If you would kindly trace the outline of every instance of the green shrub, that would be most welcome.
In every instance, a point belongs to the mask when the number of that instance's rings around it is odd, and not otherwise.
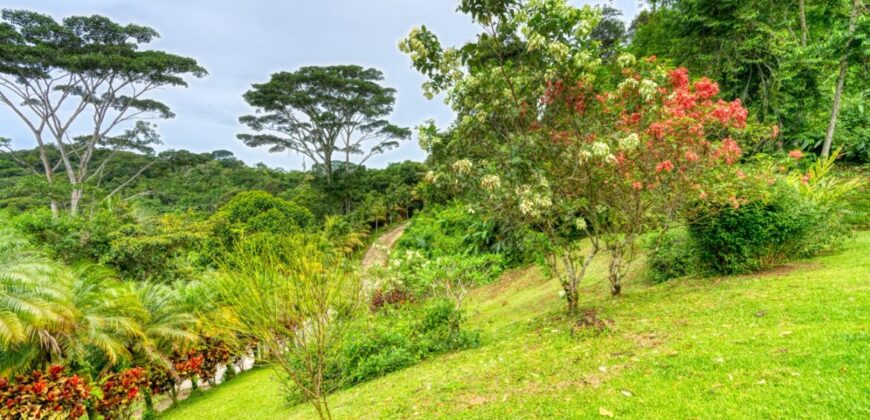
[[[686,230],[681,229],[670,231],[652,241],[649,245],[650,250],[647,254],[646,264],[647,270],[647,275],[651,281],[658,283],[696,273],[698,265],[698,254],[697,249],[689,234]]]
[[[688,223],[692,239],[698,248],[698,257],[703,268],[712,273],[723,274],[745,273],[765,268],[789,259],[809,255],[817,251],[823,239],[813,235],[824,218],[818,207],[803,197],[791,186],[777,183],[769,199],[755,201],[735,207],[726,204],[703,211]]]
[[[443,255],[430,260],[419,251],[405,251],[394,251],[387,267],[383,268],[375,267],[369,274],[376,279],[380,290],[385,293],[396,291],[401,295],[417,299],[423,299],[439,293],[447,282],[454,287],[471,288],[492,282],[502,273],[506,265],[504,257],[499,254],[461,255]],[[378,307],[382,305],[372,305]]]
[[[28,211],[15,218],[13,223],[16,228],[30,237],[34,243],[44,248],[52,257],[71,264],[84,261],[97,262],[111,250],[111,244],[116,232],[123,226],[134,223],[134,219],[124,208],[104,209],[97,210],[92,213],[79,216],[72,216],[65,214],[54,216],[48,208],[40,208]]]
[[[287,235],[299,232],[313,223],[313,216],[310,211],[293,202],[276,197],[267,192],[261,191],[247,191],[236,195],[216,213],[210,218],[213,225],[213,235],[219,243],[228,246],[232,245],[242,233],[246,234],[265,233],[280,235]]]
[[[344,342],[340,364],[340,369],[343,385],[348,386],[375,378],[415,364],[430,357],[451,351],[476,347],[479,343],[479,333],[461,329],[462,315],[449,301],[436,299],[420,304],[410,304],[388,308],[360,321],[359,328],[351,328]]]
[[[457,202],[445,207],[438,206],[428,208],[416,215],[410,225],[396,245],[397,249],[419,251],[429,258],[450,255],[469,255],[491,253],[503,254],[509,263],[528,262],[533,255],[526,236],[523,232],[509,229],[503,224],[496,220],[485,218],[470,212],[465,204]]]

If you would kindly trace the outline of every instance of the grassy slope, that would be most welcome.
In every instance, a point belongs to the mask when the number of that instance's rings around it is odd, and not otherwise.
[[[594,269],[583,294],[583,306],[598,309],[601,317],[614,321],[609,332],[596,336],[572,336],[568,321],[561,317],[562,306],[555,281],[544,281],[537,268],[509,272],[499,283],[477,290],[468,305],[470,324],[484,333],[482,347],[441,357],[333,395],[330,401],[336,418],[371,417],[448,416],[452,418],[597,417],[610,411],[619,417],[680,418],[697,417],[753,417],[870,418],[870,232],[864,232],[848,243],[847,250],[758,275],[712,279],[687,279],[654,286],[636,280],[627,285],[624,296],[615,299],[605,296],[603,258]],[[165,413],[166,418],[315,418],[314,412],[305,405],[286,408],[268,369],[247,374]]]

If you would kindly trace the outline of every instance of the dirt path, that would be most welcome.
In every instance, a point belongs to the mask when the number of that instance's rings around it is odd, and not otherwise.
[[[387,259],[390,251],[409,225],[411,221],[406,221],[380,236],[372,246],[368,250],[365,255],[362,262],[362,267],[367,268],[377,264],[382,266],[386,265]]]

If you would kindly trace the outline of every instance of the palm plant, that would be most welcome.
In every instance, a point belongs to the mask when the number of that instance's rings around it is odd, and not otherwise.
[[[0,373],[9,371],[19,367],[34,354],[34,343],[44,348],[58,349],[57,341],[45,330],[65,324],[71,315],[70,306],[65,294],[62,281],[56,281],[66,276],[61,267],[51,262],[17,234],[9,230],[0,230],[0,351]]]
[[[197,340],[197,334],[193,331],[197,320],[192,313],[188,312],[180,300],[178,294],[169,286],[161,284],[145,283],[130,283],[128,286],[137,297],[144,309],[139,321],[141,326],[141,337],[133,343],[133,351],[151,362],[163,363],[174,348],[189,346]]]
[[[116,277],[114,272],[104,267],[92,264],[85,264],[76,268],[74,275],[67,288],[74,312],[73,322],[67,329],[55,332],[65,356],[70,359],[83,360],[94,350],[99,353],[105,362],[104,369],[116,364],[122,360],[129,360],[131,354],[128,348],[128,343],[142,335],[142,327],[138,320],[145,316],[145,310],[137,296]]]

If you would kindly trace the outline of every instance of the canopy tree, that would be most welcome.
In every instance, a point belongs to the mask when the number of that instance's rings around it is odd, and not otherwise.
[[[398,141],[410,138],[410,130],[390,123],[386,118],[392,111],[395,100],[395,89],[382,86],[383,75],[379,70],[352,65],[320,67],[304,67],[294,72],[281,72],[273,74],[267,83],[253,85],[252,89],[244,94],[244,98],[256,111],[256,115],[241,116],[239,121],[254,130],[257,134],[239,134],[238,138],[251,147],[270,146],[270,152],[292,151],[302,154],[324,168],[328,184],[332,186],[335,169],[334,158],[336,154],[344,154],[343,166],[346,172],[351,166],[351,156],[359,156],[354,165],[360,166],[373,156],[398,146]]]
[[[141,149],[157,141],[145,126],[136,126],[125,137],[111,138],[114,132],[133,126],[136,121],[145,118],[170,118],[174,116],[167,105],[148,97],[149,92],[168,86],[186,86],[184,75],[202,77],[208,73],[193,59],[154,50],[140,50],[141,46],[149,43],[159,36],[154,29],[134,24],[122,25],[100,15],[68,17],[59,22],[49,16],[25,10],[3,10],[0,25],[0,99],[31,131],[39,148],[42,171],[48,184],[57,183],[56,172],[62,170],[69,183],[69,200],[67,206],[71,214],[77,214],[92,167],[96,149],[105,147]],[[60,157],[53,162],[49,152],[50,144]],[[52,199],[52,207],[56,214],[61,204]]]

